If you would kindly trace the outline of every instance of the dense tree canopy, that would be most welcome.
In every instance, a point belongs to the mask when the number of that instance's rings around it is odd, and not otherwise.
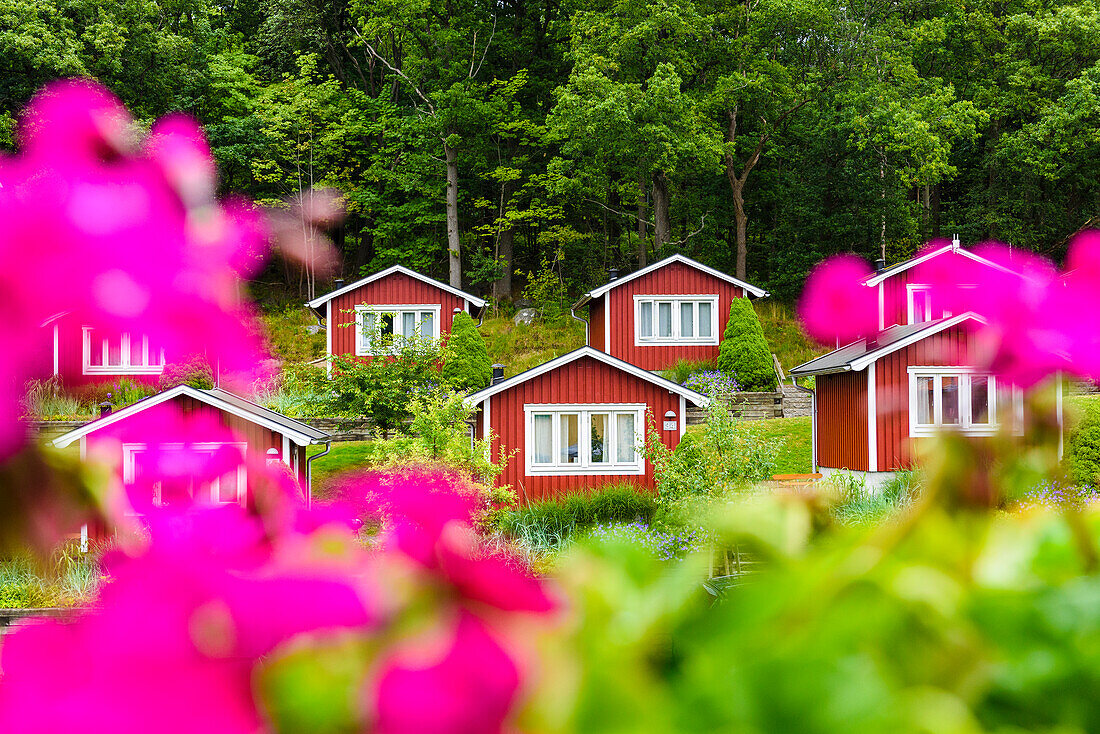
[[[387,0],[0,0],[0,147],[15,147],[17,112],[41,84],[63,75],[91,75],[107,83],[145,121],[176,109],[194,115],[207,127],[225,187],[274,205],[290,206],[312,185],[341,190],[348,214],[335,235],[350,277],[398,262],[497,297],[517,296],[526,274],[552,267],[574,294],[602,281],[608,266],[627,270],[677,250],[791,298],[814,263],[835,251],[902,259],[930,237],[958,233],[966,243],[989,238],[1059,257],[1067,237],[1100,216],[1100,5],[1092,0],[919,0],[905,3],[790,0],[496,0],[405,1]],[[279,274],[293,289],[314,287],[293,273]]]

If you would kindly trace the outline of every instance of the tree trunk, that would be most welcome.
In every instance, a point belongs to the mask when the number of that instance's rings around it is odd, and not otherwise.
[[[638,245],[638,262],[639,268],[644,268],[647,264],[647,223],[646,225],[647,207],[646,180],[643,175],[639,180],[639,192],[637,204],[637,231],[639,240]]]
[[[446,192],[446,212],[449,264],[449,284],[455,288],[461,288],[462,284],[461,263],[461,256],[458,215],[458,177],[457,154],[455,149],[444,142],[447,187]]]
[[[503,261],[503,271],[501,276],[493,285],[493,292],[495,299],[510,298],[512,294],[512,284],[514,245],[514,230],[510,222],[506,221],[502,226],[497,239],[497,259]],[[501,217],[506,213],[515,187],[515,181],[505,181],[502,188]]]
[[[736,229],[735,247],[736,251],[736,278],[743,280],[747,280],[747,231],[748,217],[744,205],[743,193],[745,182],[745,178],[735,177],[730,177],[731,190],[734,206],[734,214]]]
[[[656,251],[660,252],[661,248],[671,240],[671,229],[669,211],[670,207],[667,178],[663,172],[658,172],[653,177],[653,197],[655,224],[654,242]]]

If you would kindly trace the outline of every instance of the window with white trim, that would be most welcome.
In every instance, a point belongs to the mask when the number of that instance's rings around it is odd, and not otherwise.
[[[163,372],[165,364],[165,351],[145,336],[127,333],[111,334],[92,327],[83,327],[83,374],[120,374],[157,375]]]
[[[162,478],[151,482],[153,496],[147,499],[154,506],[163,506],[176,498],[184,496],[196,501],[217,505],[234,504],[244,505],[246,500],[247,474],[244,462],[222,475],[198,484],[192,477],[169,479]],[[123,443],[123,478],[126,485],[133,485],[150,470],[146,461],[149,454],[149,445],[141,443]],[[207,455],[212,458],[227,447],[239,449],[242,455],[248,449],[245,443],[212,443],[190,444],[186,447],[189,454],[202,456]],[[164,444],[156,447],[161,452],[183,451],[184,444]]]
[[[360,305],[355,307],[356,321],[356,355],[363,356],[392,354],[400,349],[402,345],[420,339],[438,339],[441,305]]]
[[[635,346],[690,343],[718,345],[718,294],[702,296],[634,296],[635,309]]]
[[[1022,418],[1022,395],[1019,390],[1007,384],[1001,384],[996,376],[973,371],[968,368],[910,367],[909,371],[910,391],[910,436],[930,435],[944,428],[977,434],[992,433],[1003,423],[1014,421],[1018,426]]]
[[[628,405],[593,404],[589,405],[525,405],[526,441],[526,474],[644,474],[644,459],[641,450],[646,404]]]
[[[932,291],[930,287],[925,285],[907,285],[908,305],[908,323],[912,324],[929,322],[933,320],[932,299]]]

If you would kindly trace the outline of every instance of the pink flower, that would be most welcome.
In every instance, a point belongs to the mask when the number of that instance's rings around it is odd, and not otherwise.
[[[373,623],[355,576],[318,564],[300,554],[289,560],[269,543],[260,521],[237,507],[182,511],[156,510],[150,516],[150,544],[134,558],[117,552],[105,562],[110,576],[95,610],[87,611],[70,623],[51,621],[29,626],[9,636],[0,650],[0,731],[59,731],[70,729],[110,732],[252,732],[261,729],[261,719],[252,691],[252,672],[259,659],[300,633],[344,629],[364,629]]]
[[[378,734],[494,734],[501,732],[519,688],[519,671],[512,659],[479,619],[468,613],[460,613],[453,630],[441,640],[429,638],[427,647],[422,638],[417,646],[407,645],[381,663],[382,672],[374,690],[367,694],[375,712],[374,731]]]
[[[864,260],[853,255],[843,255],[830,258],[819,265],[811,272],[798,307],[799,315],[805,330],[812,338],[829,345],[844,344],[875,332],[878,324],[878,308],[876,291],[863,284],[873,274]]]

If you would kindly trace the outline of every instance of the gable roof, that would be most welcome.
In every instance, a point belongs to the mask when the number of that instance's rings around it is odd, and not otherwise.
[[[588,346],[584,346],[476,392],[466,397],[464,402],[469,406],[473,406],[485,399],[503,391],[584,357],[590,357],[622,371],[678,394],[700,407],[706,407],[709,403],[709,398],[698,392]]]
[[[860,371],[876,360],[935,334],[970,320],[983,324],[987,323],[985,319],[971,311],[957,316],[944,318],[936,321],[892,326],[880,332],[877,341],[869,346],[865,338],[858,340],[789,370],[788,374],[795,377],[801,376],[827,374],[851,371]]]
[[[1019,274],[1012,270],[992,261],[975,254],[961,247],[957,240],[931,251],[889,267],[873,275],[865,280],[864,285],[875,286],[893,276],[906,271],[920,264],[949,252],[965,257],[974,261],[1002,271],[1008,273]]]
[[[677,253],[639,270],[611,281],[586,293],[572,308],[578,308],[593,298],[599,297],[614,288],[618,287],[667,265],[677,262],[701,271],[724,281],[742,288],[747,292],[758,297],[765,297],[769,295],[767,291],[740,280],[696,261],[681,254]]]
[[[305,304],[311,308],[316,308],[339,296],[363,286],[397,273],[403,274],[443,290],[468,301],[478,308],[484,307],[486,302],[480,298],[449,285],[423,275],[400,265],[395,265],[384,270],[354,282],[315,299]]]
[[[190,397],[229,413],[282,434],[301,446],[329,439],[329,434],[265,408],[220,388],[201,390],[185,385],[181,385],[141,400],[131,405],[92,421],[53,440],[54,447],[62,448],[87,435],[182,395]]]

